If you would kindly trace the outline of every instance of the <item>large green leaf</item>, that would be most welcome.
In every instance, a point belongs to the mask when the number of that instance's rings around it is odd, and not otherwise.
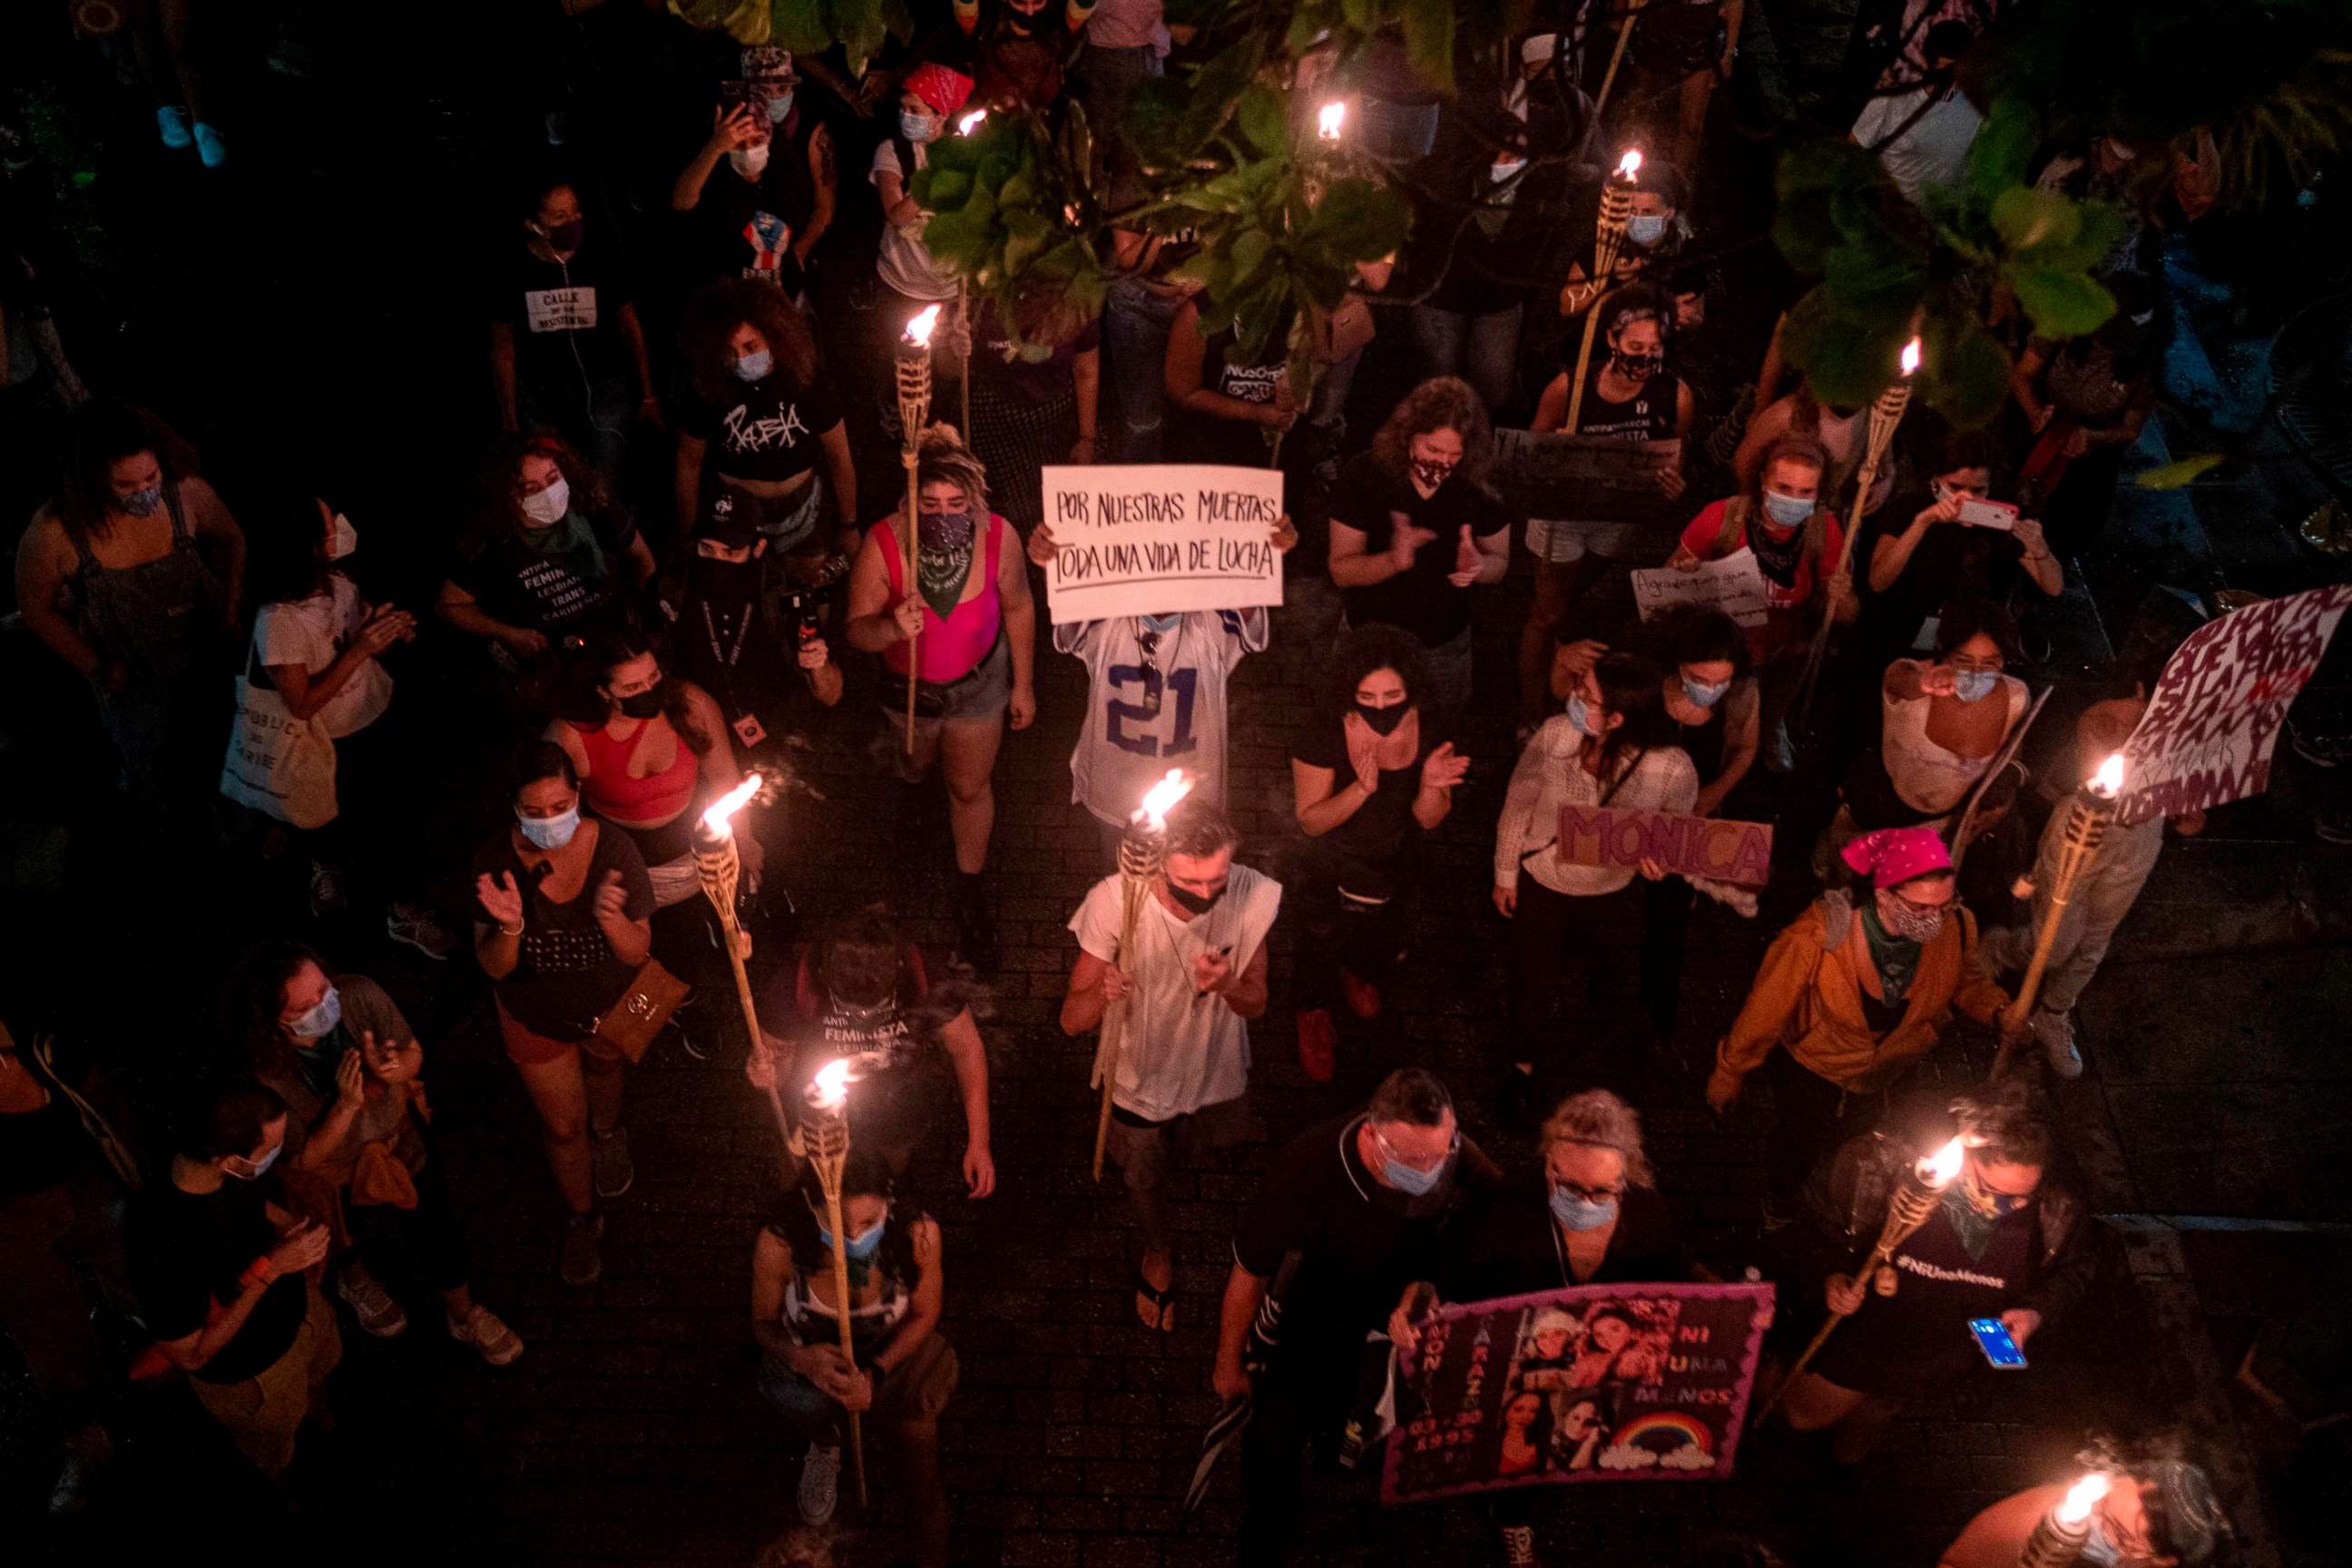
[[[2095,331],[2113,315],[2116,304],[2111,293],[2084,273],[2008,264],[2001,273],[2041,336],[2054,339],[2075,338]]]
[[[1416,75],[1428,85],[1450,91],[1454,84],[1454,47],[1456,20],[1454,0],[1402,0],[1402,19],[1407,58]]]
[[[2080,206],[2061,192],[2018,184],[2002,191],[1990,206],[1990,219],[1999,235],[2013,251],[2046,245],[2060,248],[2072,243],[2083,225]]]
[[[1283,97],[1265,85],[1254,85],[1243,94],[1235,109],[1238,128],[1252,149],[1267,159],[1278,158],[1288,150],[1288,120]]]
[[[1926,402],[1950,423],[1968,428],[1981,427],[1999,413],[2008,397],[2009,355],[1998,340],[1973,320],[1964,320],[1958,331],[1937,338],[1934,356],[1924,371]]]
[[[2021,248],[2014,258],[2019,263],[2063,271],[2096,271],[2123,240],[2126,222],[2120,209],[2102,201],[2070,201],[2075,221],[2071,234],[2062,239],[2054,236]]]
[[[2028,104],[2013,97],[1996,98],[1968,152],[1967,169],[1969,188],[1988,201],[2022,182],[2024,174],[2041,142],[2040,120]]]
[[[1405,242],[1412,220],[1410,205],[1397,193],[1362,179],[1349,178],[1330,183],[1314,210],[1311,232],[1347,261],[1372,261],[1391,253]]]

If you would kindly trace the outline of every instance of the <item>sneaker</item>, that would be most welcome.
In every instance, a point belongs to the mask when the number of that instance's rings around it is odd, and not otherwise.
[[[812,1444],[804,1458],[797,1490],[797,1509],[803,1523],[814,1528],[830,1522],[837,1508],[841,1454],[839,1446]]]
[[[591,1131],[593,1187],[597,1196],[608,1199],[619,1197],[628,1192],[634,1184],[634,1171],[626,1129],[617,1126],[608,1131]]]
[[[671,1021],[676,1027],[682,1049],[689,1059],[698,1062],[709,1060],[716,1041],[717,1028],[698,1005],[701,999],[698,993],[689,995],[673,1013]]]
[[[338,869],[327,862],[312,860],[309,885],[309,906],[314,919],[342,911],[347,906],[347,900]]]
[[[523,1352],[523,1342],[506,1323],[488,1309],[476,1302],[467,1318],[444,1317],[451,1339],[475,1347],[487,1363],[501,1367],[513,1362]]]
[[[1767,770],[1776,774],[1785,775],[1796,772],[1798,761],[1794,741],[1787,721],[1783,719],[1773,725],[1767,738],[1764,761]]]
[[[447,960],[456,943],[455,936],[439,922],[432,911],[419,905],[395,902],[388,907],[386,917],[386,933],[390,940],[411,947],[427,958],[437,962]]]
[[[2082,1076],[2084,1065],[2074,1040],[2070,1015],[2037,1006],[2031,1018],[2032,1031],[2043,1047],[2051,1070],[2062,1079],[2074,1079]]]
[[[2333,769],[2352,756],[2352,735],[2329,733],[2307,729],[2290,721],[2287,728],[2293,750],[2305,761],[2317,767]]]
[[[1505,1568],[1535,1568],[1538,1561],[1532,1527],[1528,1525],[1513,1525],[1500,1527]]]
[[[338,1275],[335,1288],[337,1296],[352,1308],[361,1328],[373,1337],[394,1338],[404,1331],[409,1323],[401,1306],[373,1276],[355,1267],[347,1267]]]
[[[600,1244],[604,1226],[602,1216],[593,1213],[568,1216],[560,1249],[560,1275],[565,1284],[577,1288],[593,1285],[600,1279],[602,1268]]]
[[[1297,1050],[1300,1068],[1310,1081],[1320,1084],[1332,1081],[1336,1074],[1337,1031],[1329,1010],[1325,1008],[1301,1009],[1297,1016]]]
[[[202,165],[206,168],[219,168],[225,163],[226,156],[226,140],[215,128],[204,121],[195,121],[193,127],[193,133]]]
[[[185,110],[173,106],[164,106],[157,110],[159,132],[163,145],[171,150],[184,150],[192,144],[189,117]]]
[[[1382,1006],[1380,992],[1376,985],[1361,980],[1343,969],[1340,973],[1340,984],[1345,1002],[1350,1012],[1360,1020],[1374,1021],[1380,1015]]]

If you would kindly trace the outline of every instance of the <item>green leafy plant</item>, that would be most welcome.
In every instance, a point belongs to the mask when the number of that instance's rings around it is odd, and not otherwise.
[[[724,30],[740,43],[751,45],[773,43],[799,54],[818,55],[836,42],[842,45],[853,77],[860,76],[889,36],[904,40],[911,35],[912,22],[902,0],[667,0],[670,11],[698,28]]]

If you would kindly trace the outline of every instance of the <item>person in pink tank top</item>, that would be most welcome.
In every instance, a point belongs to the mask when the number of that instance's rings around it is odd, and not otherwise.
[[[894,512],[869,530],[850,575],[845,635],[852,647],[881,655],[887,669],[881,689],[887,754],[908,782],[919,781],[937,757],[946,784],[956,859],[957,961],[979,971],[996,967],[997,943],[982,883],[994,814],[992,773],[1009,713],[1011,729],[1025,730],[1036,716],[1033,676],[1035,615],[1021,541],[1010,523],[989,510],[986,472],[947,425],[934,426],[921,437],[915,477],[920,551],[910,584],[900,532],[902,514]],[[909,675],[916,681],[914,747],[909,756],[901,739]]]

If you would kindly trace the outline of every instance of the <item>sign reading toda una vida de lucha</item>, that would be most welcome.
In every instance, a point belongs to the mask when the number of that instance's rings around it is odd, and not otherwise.
[[[1670,874],[1760,887],[1769,881],[1773,829],[1769,825],[1672,814],[1569,805],[1562,806],[1558,838],[1560,859],[1581,866],[1638,868],[1643,859],[1655,861]]]
[[[1047,578],[1050,619],[1058,624],[1128,616],[1278,605],[1283,602],[1281,554],[1273,539],[1283,514],[1282,477],[1276,470],[1211,465],[1107,465],[1043,468],[1043,515],[1057,548]]]
[[[2125,746],[2125,787],[2116,805],[2117,821],[2129,826],[2157,816],[2179,816],[2266,791],[2272,755],[2288,707],[2315,671],[2346,608],[2352,604],[2352,585],[2336,585],[2249,605],[2210,623],[2187,638],[2167,664],[2144,715]]]
[[[1381,1500],[1395,1503],[1527,1485],[1727,1478],[1730,1475],[1775,1295],[1769,1284],[1659,1284],[1587,1286],[1439,1309],[1422,1327],[1415,1351],[1398,1359],[1396,1426],[1388,1441]]]

